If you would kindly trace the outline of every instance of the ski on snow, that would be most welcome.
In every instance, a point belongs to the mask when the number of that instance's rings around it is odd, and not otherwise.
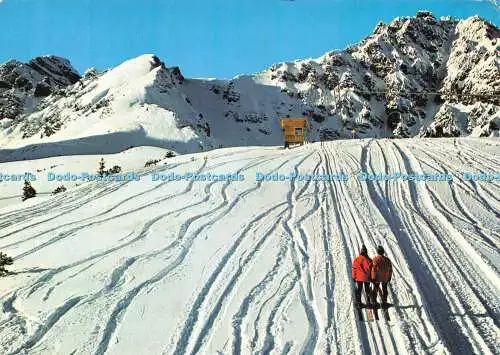
[[[373,311],[375,318],[375,320],[379,320],[379,314],[378,310],[380,307],[384,320],[388,321],[392,320],[390,318],[388,306],[384,306],[377,304],[376,303],[373,307]]]
[[[369,321],[380,320],[380,315],[378,310],[380,309],[384,320],[388,321],[392,321],[391,320],[388,307],[382,307],[382,306],[378,304],[372,305],[368,304],[360,307],[355,307],[356,309],[356,314],[358,315],[358,319],[362,321],[364,320],[362,314],[363,313],[361,308],[366,308],[366,321],[371,322]]]
[[[373,311],[368,305],[367,312],[367,320],[369,321],[373,321],[374,318]]]
[[[367,311],[367,317],[368,321],[373,321],[374,316],[374,312],[371,306],[370,300],[370,296],[367,294],[365,294]]]
[[[372,309],[373,309],[373,313],[374,313],[375,320],[379,320],[378,307],[377,305],[374,305]]]
[[[384,318],[386,321],[390,321],[391,319],[390,320],[389,310],[387,306],[386,307],[382,307],[382,311]]]
[[[353,303],[355,303],[354,306],[355,313],[357,316],[359,321],[363,321],[363,316],[361,307],[356,304],[356,302]]]
[[[375,315],[375,319],[377,320],[379,319],[375,309],[372,309],[370,305],[363,305],[359,306],[355,306],[355,310],[359,321],[364,321],[362,308],[366,308],[366,321],[370,322],[374,320],[374,313]]]
[[[380,308],[384,319],[387,321],[391,321],[388,309],[389,305],[386,305],[385,307],[378,303],[372,304],[368,301],[368,296],[365,304],[356,305],[358,304],[354,300],[354,307],[355,313],[359,321],[364,321],[362,308],[366,308],[366,321],[370,322],[376,320],[380,320],[378,309]]]
[[[365,305],[367,306],[363,306],[359,307],[355,306],[355,312],[359,320],[360,321],[364,321],[363,315],[362,308],[366,308],[366,321],[370,322],[376,320],[380,320],[380,318],[378,310],[380,308],[384,319],[387,321],[391,321],[388,308],[377,305],[372,306],[370,305]]]

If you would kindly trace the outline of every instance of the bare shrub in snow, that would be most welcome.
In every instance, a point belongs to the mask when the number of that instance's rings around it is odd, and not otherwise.
[[[5,268],[5,266],[12,265],[13,263],[13,259],[12,257],[8,257],[5,253],[1,252],[0,253],[0,276],[5,276],[9,273],[8,272]]]
[[[101,158],[100,162],[99,163],[99,167],[98,172],[99,176],[103,177],[106,173],[105,167],[105,163],[104,158]]]
[[[65,192],[67,190],[65,186],[63,185],[62,185],[58,187],[51,193],[53,194],[57,194],[63,192]]]
[[[152,159],[148,160],[145,164],[144,167],[146,167],[146,168],[157,164],[157,163],[161,161],[160,159]]]
[[[30,198],[32,198],[36,196],[36,191],[33,187],[29,181],[25,180],[23,190],[22,202]]]

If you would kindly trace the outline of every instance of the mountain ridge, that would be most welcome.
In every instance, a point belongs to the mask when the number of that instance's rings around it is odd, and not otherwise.
[[[399,17],[387,24],[379,23],[371,35],[341,51],[331,51],[318,58],[279,63],[253,75],[240,75],[230,80],[185,78],[178,67],[168,67],[155,55],[143,55],[102,73],[90,69],[74,83],[52,83],[49,95],[40,100],[33,108],[15,116],[0,135],[0,148],[11,148],[60,142],[94,136],[128,132],[135,137],[132,145],[142,145],[141,140],[182,152],[190,152],[226,146],[281,144],[282,136],[278,118],[287,116],[308,115],[311,119],[310,140],[381,137],[419,137],[491,136],[499,134],[500,79],[498,54],[500,31],[496,26],[476,16],[460,21],[447,16],[437,20],[429,11],[419,11],[415,17]],[[124,142],[111,151],[128,148]],[[0,84],[2,80],[3,64],[0,68]],[[110,153],[108,146],[102,149]],[[74,74],[74,69],[65,71]]]

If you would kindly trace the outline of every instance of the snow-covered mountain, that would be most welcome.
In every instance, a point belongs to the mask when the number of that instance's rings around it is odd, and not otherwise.
[[[157,146],[183,153],[211,149],[223,146],[264,145],[279,145],[282,141],[279,117],[310,115],[309,137],[313,140],[358,137],[398,137],[484,136],[497,135],[500,124],[500,72],[499,67],[500,29],[477,16],[459,22],[451,18],[436,19],[431,13],[422,11],[415,17],[398,18],[388,24],[379,23],[369,38],[342,51],[330,52],[320,58],[281,63],[254,75],[243,75],[230,80],[185,79],[178,67],[168,67],[155,55],[142,55],[102,74],[90,69],[81,79],[67,61],[54,57],[37,59],[33,62],[51,63],[34,67],[32,63],[25,65],[12,61],[0,67],[0,94],[9,99],[0,105],[3,129],[0,135],[0,161],[73,154],[115,153],[133,146]],[[28,87],[16,85],[12,78],[13,72],[28,83]],[[33,75],[48,67],[47,76]],[[51,95],[40,100],[40,93]]]

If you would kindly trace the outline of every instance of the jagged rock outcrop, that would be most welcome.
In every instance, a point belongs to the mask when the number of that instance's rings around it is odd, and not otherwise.
[[[367,117],[362,108],[370,105],[374,118],[365,123],[371,128],[365,130],[367,136],[378,136],[381,130],[383,136],[405,136],[404,131],[410,136],[420,135],[428,137],[454,135],[486,134],[500,106],[499,29],[492,24],[476,16],[462,22],[446,16],[438,20],[429,11],[419,11],[416,17],[397,18],[389,24],[379,23],[371,36],[341,52],[332,52],[316,60],[301,61],[279,64],[263,74],[268,80],[282,87],[292,97],[304,97],[310,106],[322,105],[334,108],[323,123],[342,137],[349,137],[346,120],[355,126],[360,126],[359,120]],[[315,72],[313,83],[308,84],[301,80],[310,71]],[[454,124],[458,120],[465,120],[461,125]],[[478,124],[483,125],[481,130],[476,129]],[[335,121],[344,122],[336,127]]]
[[[54,56],[48,56],[44,57],[38,57],[26,63],[22,63],[16,60],[12,60],[4,64],[0,65],[0,118],[5,118],[13,120],[18,119],[21,115],[30,113],[43,98],[48,96],[60,89],[64,88],[77,82],[80,78],[78,72],[73,68],[68,60]]]

